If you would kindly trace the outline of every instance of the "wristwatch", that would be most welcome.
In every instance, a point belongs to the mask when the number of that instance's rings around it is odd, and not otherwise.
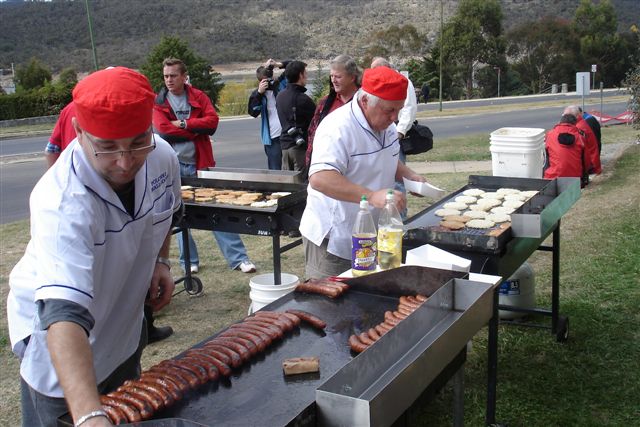
[[[157,257],[156,263],[160,263],[166,265],[171,271],[171,261],[167,258],[161,257]]]
[[[186,122],[183,118],[183,120],[180,120],[180,122],[179,126],[181,129],[185,129],[186,127]]]

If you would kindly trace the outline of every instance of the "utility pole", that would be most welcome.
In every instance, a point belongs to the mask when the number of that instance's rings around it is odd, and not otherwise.
[[[500,67],[494,67],[495,70],[497,70],[497,96],[499,99],[500,95],[500,85],[501,75],[501,71]]]
[[[439,111],[442,112],[442,95],[443,85],[442,81],[443,77],[442,67],[443,53],[443,0],[440,0],[440,42],[439,75]]]
[[[86,9],[88,21],[89,30],[93,56],[94,67],[97,72],[98,69],[98,65],[97,56],[94,39],[92,28],[92,22],[89,5],[89,1],[85,0]]]

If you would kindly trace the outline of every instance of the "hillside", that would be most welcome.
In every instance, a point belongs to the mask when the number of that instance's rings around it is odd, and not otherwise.
[[[340,53],[347,53],[357,56],[362,54],[372,33],[394,24],[410,23],[433,40],[439,28],[440,0],[335,0],[313,1],[265,0],[261,1],[233,0],[157,0],[151,1],[129,0],[96,0],[90,2],[99,66],[122,65],[137,67],[144,61],[146,55],[163,35],[175,35],[187,41],[192,48],[215,65],[236,62],[260,61],[266,58],[308,58],[325,59]],[[21,2],[14,0],[0,3],[0,68],[10,68],[12,63],[21,64],[36,56],[56,71],[68,65],[81,72],[94,68],[84,1]],[[505,28],[548,15],[572,18],[578,0],[502,0]],[[640,21],[639,0],[612,0],[618,12],[619,28],[626,32],[632,23]],[[444,20],[456,11],[458,0],[444,0]]]

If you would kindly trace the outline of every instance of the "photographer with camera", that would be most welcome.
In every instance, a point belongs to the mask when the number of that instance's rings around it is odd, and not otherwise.
[[[305,156],[307,145],[308,129],[315,110],[315,104],[311,98],[305,94],[307,81],[306,64],[300,61],[291,61],[285,68],[285,75],[289,83],[285,89],[277,95],[276,107],[282,128],[280,140],[282,151],[282,169],[300,171],[306,181],[307,175],[307,169],[305,161]]]
[[[282,153],[280,139],[282,128],[277,114],[276,105],[276,95],[287,86],[287,81],[283,72],[276,80],[273,76],[273,71],[276,66],[279,68],[285,68],[289,61],[277,62],[270,58],[264,65],[257,68],[256,72],[256,76],[259,83],[257,89],[252,92],[249,98],[248,105],[248,114],[254,117],[261,116],[261,139],[268,162],[268,169],[275,170],[282,170]]]

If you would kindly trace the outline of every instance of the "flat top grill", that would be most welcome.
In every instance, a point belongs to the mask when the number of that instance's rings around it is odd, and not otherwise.
[[[350,334],[363,332],[383,321],[385,310],[396,310],[399,295],[422,293],[429,296],[450,279],[456,277],[465,277],[466,273],[454,272],[418,267],[402,267],[391,275],[378,273],[380,277],[353,279],[352,288],[336,300],[313,294],[290,293],[266,306],[264,310],[282,311],[294,308],[311,312],[328,323],[324,333],[302,324],[300,328],[286,335],[284,339],[274,344],[250,363],[234,373],[230,379],[206,385],[186,395],[181,403],[157,413],[155,418],[179,418],[196,421],[205,425],[246,426],[270,426],[303,425],[306,417],[315,417],[314,403],[316,399],[316,389],[324,383],[353,359],[348,343]],[[320,360],[320,372],[285,377],[282,370],[282,361],[288,357],[318,356]],[[210,338],[195,346],[200,346]]]

